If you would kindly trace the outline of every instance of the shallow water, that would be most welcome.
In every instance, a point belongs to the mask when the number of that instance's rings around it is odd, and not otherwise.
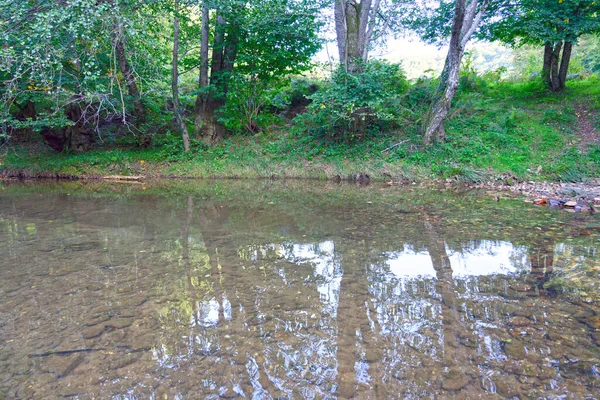
[[[536,208],[517,200],[492,201],[475,193],[455,193],[382,187],[275,182],[206,182],[137,184],[0,184],[0,398],[115,398],[119,399],[290,398],[597,398],[600,391],[600,305],[598,298],[600,218],[595,216]]]

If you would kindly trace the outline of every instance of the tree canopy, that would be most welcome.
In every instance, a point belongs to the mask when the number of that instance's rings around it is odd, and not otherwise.
[[[302,111],[321,116],[316,131],[331,125],[337,128],[322,137],[361,137],[384,126],[400,126],[400,116],[406,114],[402,101],[405,80],[401,66],[377,61],[369,67],[369,52],[389,34],[417,33],[427,42],[450,45],[444,69],[427,101],[432,110],[423,118],[425,143],[444,139],[443,124],[459,85],[461,62],[470,37],[502,41],[513,46],[531,44],[545,47],[541,73],[551,89],[557,91],[564,89],[572,50],[582,35],[600,33],[600,4],[592,0],[441,0],[437,3],[394,0],[60,0],[40,1],[0,0],[0,128],[3,139],[16,132],[39,135],[54,149],[83,151],[104,140],[147,146],[164,131],[182,131],[187,152],[192,140],[210,146],[228,135],[258,133],[285,112],[284,98],[302,105]],[[320,82],[297,90],[289,84],[315,65],[313,58],[324,42],[321,28],[328,17],[335,30],[340,65],[318,70]],[[401,87],[384,101],[378,100],[379,87]],[[597,57],[590,57],[584,62],[596,69]],[[383,76],[396,82],[378,82]],[[391,112],[391,103],[399,105]]]
[[[582,35],[600,32],[600,4],[593,0],[517,0],[505,2],[498,7],[498,14],[492,22],[487,26],[487,34],[490,39],[499,40],[514,46],[520,46],[526,44],[543,45],[545,49],[542,72],[549,87],[553,90],[558,91],[564,89],[571,55],[572,47]]]

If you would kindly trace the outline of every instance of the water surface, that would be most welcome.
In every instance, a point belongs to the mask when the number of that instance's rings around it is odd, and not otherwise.
[[[139,185],[76,183],[48,184],[0,184],[0,398],[114,398],[118,399],[301,398],[597,398],[600,388],[600,305],[598,298],[600,218],[536,208],[517,200],[492,201],[489,196],[385,187],[274,182],[208,182]]]

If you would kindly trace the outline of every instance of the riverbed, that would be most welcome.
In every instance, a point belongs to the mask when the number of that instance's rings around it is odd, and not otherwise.
[[[0,399],[27,398],[209,399],[216,398],[333,398],[346,399],[421,398],[594,398],[600,391],[599,216],[534,207],[519,200],[495,199],[477,192],[457,193],[443,190],[291,181],[178,181],[145,183],[55,182],[39,183],[0,182]]]

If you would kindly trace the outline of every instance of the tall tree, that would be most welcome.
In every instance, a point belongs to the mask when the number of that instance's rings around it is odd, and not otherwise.
[[[226,130],[219,120],[218,111],[226,104],[231,80],[234,75],[247,79],[251,78],[265,81],[284,74],[299,73],[309,67],[311,58],[319,49],[319,41],[317,37],[319,3],[307,0],[228,0],[216,2],[204,1],[202,7],[202,32],[200,70],[200,92],[197,97],[195,108],[195,133],[201,140],[210,145],[222,138]],[[210,63],[208,59],[209,49],[213,51]],[[212,14],[212,18],[206,18]]]
[[[455,5],[449,46],[443,70],[440,76],[438,85],[430,108],[424,120],[424,129],[423,142],[426,146],[434,141],[445,141],[445,130],[443,125],[450,109],[453,98],[459,86],[459,75],[461,62],[467,43],[478,28],[487,9],[490,0],[456,0]]]
[[[554,91],[564,90],[572,49],[581,35],[600,32],[600,2],[593,0],[517,0],[509,2],[500,8],[502,17],[490,23],[488,30],[488,36],[493,39],[497,39],[514,46],[520,46],[524,44],[531,44],[544,46],[544,52],[542,68],[542,75],[549,88]]]
[[[368,53],[373,44],[383,37],[395,26],[395,22],[398,18],[398,14],[402,9],[402,1],[398,0],[334,0],[334,18],[340,64],[344,66],[345,70],[350,73],[357,72],[361,63],[365,63],[368,59]]]
[[[116,23],[113,29],[114,41],[114,48],[119,67],[123,77],[124,82],[127,87],[129,96],[131,97],[134,108],[134,117],[137,125],[141,123],[145,120],[146,111],[142,101],[140,91],[138,87],[134,73],[128,60],[125,44],[126,39],[121,25]]]
[[[172,77],[171,84],[173,100],[173,108],[176,119],[182,130],[182,137],[184,146],[184,150],[186,153],[190,151],[189,134],[187,126],[181,113],[179,99],[179,72],[178,68],[179,52],[179,0],[174,0],[173,38],[172,63]]]

